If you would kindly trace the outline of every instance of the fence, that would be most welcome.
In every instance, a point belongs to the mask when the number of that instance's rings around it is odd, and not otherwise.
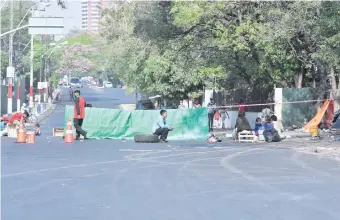
[[[1,114],[5,114],[7,113],[8,99],[8,95],[7,97],[8,92],[8,88],[7,85],[1,85]],[[25,79],[20,79],[20,97],[21,103],[24,103],[26,101],[25,92]],[[20,110],[20,105],[18,109],[17,106],[17,89],[16,84],[13,88],[13,93],[12,110],[13,112],[18,111],[19,108]]]
[[[131,139],[137,134],[151,134],[153,125],[160,115],[159,110],[126,110],[114,109],[92,108],[86,108],[85,113],[86,117],[83,124],[83,129],[87,131],[89,138],[99,138],[118,139],[122,138]],[[173,109],[167,110],[168,114],[167,121],[170,127],[175,129],[169,133],[169,140],[187,140],[204,139],[208,134],[208,125],[207,108],[192,108],[190,109]],[[73,119],[74,107],[72,106],[65,106],[65,128],[68,119]]]

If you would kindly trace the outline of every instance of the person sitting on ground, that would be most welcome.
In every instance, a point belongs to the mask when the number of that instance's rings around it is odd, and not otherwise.
[[[41,134],[40,125],[37,123],[35,126],[35,134],[36,136],[40,136]]]
[[[25,104],[27,103],[23,103],[21,109],[21,113],[24,113],[26,110],[28,113],[29,109],[27,105]]]
[[[272,115],[271,118],[274,128],[277,130],[279,135],[281,135],[281,134],[283,131],[283,127],[282,122],[277,120],[277,116],[276,115]]]
[[[236,121],[235,128],[236,130],[235,135],[235,139],[238,139],[238,134],[243,131],[251,131],[253,130],[250,125],[249,122],[245,116],[245,113],[243,111],[239,111],[238,113],[238,117]]]
[[[156,121],[153,127],[152,132],[155,135],[160,136],[160,141],[163,142],[167,142],[167,140],[168,132],[174,130],[168,126],[166,121],[167,115],[167,111],[165,110],[161,110],[160,112],[160,116]]]
[[[0,119],[0,135],[1,137],[5,135],[7,135],[6,122],[5,117],[1,116]]]
[[[270,117],[266,117],[266,120],[264,124],[263,123],[264,130],[263,135],[265,139],[266,142],[277,142],[281,141],[281,138],[278,132],[274,127],[274,123],[273,125],[272,120]]]
[[[262,122],[261,118],[257,117],[259,118],[256,118],[254,130],[255,136],[259,136],[259,131],[262,127]]]

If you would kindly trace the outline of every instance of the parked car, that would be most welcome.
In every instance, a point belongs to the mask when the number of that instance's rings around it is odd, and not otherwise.
[[[71,87],[78,88],[82,88],[82,84],[79,79],[80,78],[75,77],[70,79],[70,83]]]
[[[111,82],[105,82],[104,87],[107,88],[112,88],[113,86]]]

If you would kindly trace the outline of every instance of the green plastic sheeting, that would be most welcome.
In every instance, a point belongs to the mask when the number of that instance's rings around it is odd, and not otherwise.
[[[160,115],[160,110],[133,110],[135,111],[127,110],[113,109],[93,108],[86,108],[85,117],[82,128],[88,132],[88,138],[103,139],[105,138],[110,139],[122,139],[120,138],[132,139],[137,134],[151,134],[153,125]],[[207,108],[190,108],[188,109],[173,109],[167,110],[168,113],[167,124],[175,130],[169,132],[168,140],[194,140],[205,139],[208,134],[208,125]],[[71,119],[73,124],[73,106],[66,106],[65,113],[65,129],[68,119]]]

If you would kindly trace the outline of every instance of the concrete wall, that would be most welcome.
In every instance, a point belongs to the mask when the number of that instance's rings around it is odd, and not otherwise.
[[[234,129],[235,127],[236,121],[238,114],[238,112],[236,111],[228,111],[228,112],[230,119],[226,118],[225,123],[225,128],[228,129]],[[248,120],[251,126],[254,127],[256,118],[261,116],[261,113],[255,112],[246,112],[246,117]],[[214,120],[214,125],[218,128],[222,128],[222,117],[217,124],[216,120],[215,122]],[[219,127],[218,125],[219,123]]]

